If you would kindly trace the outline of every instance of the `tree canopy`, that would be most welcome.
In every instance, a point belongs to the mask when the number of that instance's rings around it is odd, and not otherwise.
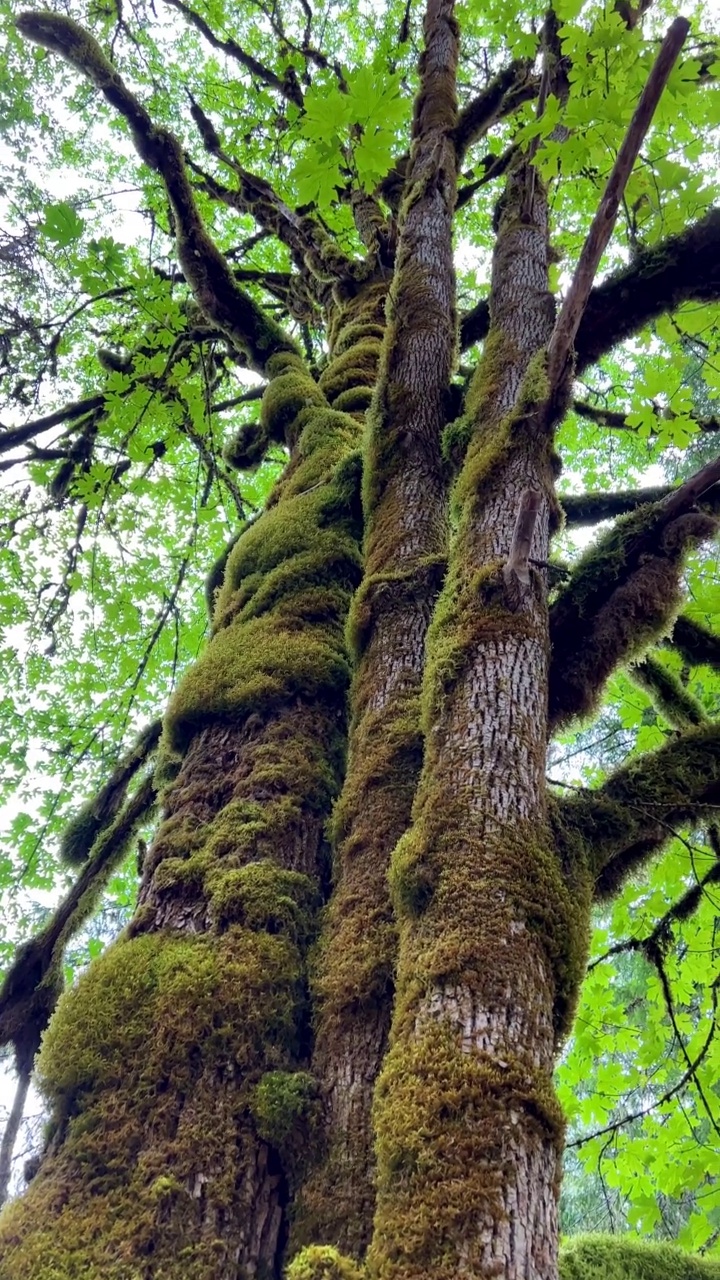
[[[363,1209],[345,1235],[323,1219],[323,1190],[277,1128],[277,1113],[303,1115],[299,1144],[310,1147],[340,1073],[327,1046],[347,1033],[347,1010],[372,1006],[379,1063],[385,1057],[393,991],[397,1018],[375,1103],[380,1195],[370,1274],[407,1276],[388,1242],[408,1224],[402,1177],[417,1191],[413,1127],[426,1104],[418,1079],[441,1077],[449,1132],[469,1086],[441,1041],[417,1044],[412,1090],[398,1062],[425,1014],[418,986],[481,971],[487,955],[472,933],[472,884],[482,880],[489,920],[504,922],[504,892],[474,852],[466,827],[489,757],[462,753],[458,688],[478,721],[514,700],[519,748],[507,775],[540,799],[503,853],[511,880],[533,866],[521,913],[551,959],[557,1094],[567,1121],[565,1230],[632,1231],[720,1258],[720,1042],[717,1036],[720,854],[720,598],[715,541],[720,515],[720,39],[717,18],[697,4],[682,31],[665,0],[457,5],[246,0],[229,7],[207,0],[113,1],[18,13],[2,2],[0,424],[2,917],[0,1035],[25,1086],[61,989],[98,991],[96,1044],[69,998],[45,1036],[40,1073],[54,1117],[48,1152],[60,1150],[80,1089],[61,1062],[71,1042],[88,1079],[127,1052],[103,1021],[103,978],[121,988],[121,947],[76,979],[124,927],[140,960],[124,969],[128,1000],[150,1010],[149,983],[173,965],[177,1019],[263,973],[279,1024],[298,1020],[292,1054],[248,1067],[254,1134],[279,1154],[288,1191],[312,1226],[280,1228],[279,1258],[296,1229],[295,1278],[356,1274],[372,1216],[366,1181],[346,1185]],[[269,945],[218,977],[211,954],[155,957],[154,928],[224,937],[256,920],[300,949],[292,983]],[[196,807],[189,827],[177,800],[207,726],[242,726],[242,750],[218,740],[202,766],[208,796],[245,769],[256,790],[200,850],[198,831],[216,821]],[[463,684],[468,664],[510,621],[528,650],[543,627],[548,659],[538,681],[528,654],[498,667],[477,658],[475,693]],[[621,184],[615,227],[606,202],[669,26],[678,39]],[[561,1142],[553,1101],[518,1076],[511,1089]],[[243,847],[221,876],[193,859]],[[6,1190],[19,1111],[0,1150],[0,1181]],[[523,716],[550,736],[545,788],[545,737],[528,748]],[[311,1249],[338,1243],[349,1258],[326,1264]],[[364,810],[379,779],[387,786],[386,810]],[[176,1195],[153,1165],[154,1204]],[[278,882],[274,840],[295,844]],[[312,1013],[288,1012],[309,982]],[[453,1234],[429,1195],[421,1210]],[[247,746],[273,723],[274,745]],[[209,1012],[197,1035],[220,1036]],[[398,693],[393,664],[411,672]],[[151,1025],[138,1018],[136,1054]],[[205,918],[191,895],[202,879]],[[440,785],[458,763],[455,793]]]

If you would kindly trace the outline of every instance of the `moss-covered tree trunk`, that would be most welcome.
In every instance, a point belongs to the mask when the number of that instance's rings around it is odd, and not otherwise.
[[[278,1275],[288,1230],[288,1208],[301,1166],[320,1128],[320,1101],[309,1067],[312,1028],[306,961],[331,873],[324,829],[343,774],[350,669],[343,638],[347,609],[361,573],[359,437],[361,416],[330,407],[374,383],[380,342],[366,335],[382,323],[386,284],[371,281],[344,305],[329,304],[332,355],[319,384],[292,351],[271,357],[259,431],[287,444],[291,458],[264,512],[236,541],[215,601],[212,639],[168,707],[161,750],[167,786],[163,821],[145,861],[137,911],[127,931],[67,996],[46,1038],[41,1067],[42,1085],[53,1099],[53,1134],[40,1170],[25,1196],[5,1215],[2,1233],[2,1276],[173,1277],[202,1280]],[[255,428],[235,448],[256,448]]]
[[[290,210],[266,181],[244,178],[228,202],[282,242],[293,268],[281,288],[288,315],[324,330],[322,370],[309,367],[293,341],[243,289],[202,221],[181,144],[133,95],[99,44],[71,19],[44,11],[22,16],[21,31],[80,71],[125,119],[140,157],[162,182],[173,211],[179,263],[195,302],[226,345],[267,379],[259,422],[243,428],[225,453],[240,470],[259,464],[272,442],[286,448],[288,462],[262,514],[238,532],[213,595],[211,639],[168,706],[155,776],[163,808],[131,925],[63,998],[45,1036],[37,1071],[51,1107],[50,1134],[36,1177],[0,1220],[0,1280],[278,1280],[287,1261],[292,1280],[454,1280],[458,1276],[556,1280],[561,1119],[550,1076],[581,982],[593,890],[610,893],[667,838],[668,824],[702,817],[720,798],[717,726],[701,721],[650,759],[617,771],[600,791],[552,803],[543,780],[548,731],[596,705],[608,674],[668,628],[686,549],[716,531],[716,517],[695,507],[720,470],[692,481],[613,528],[548,607],[546,567],[557,518],[553,431],[569,396],[570,346],[554,369],[557,329],[548,279],[548,199],[533,157],[515,147],[502,160],[489,307],[476,310],[484,348],[461,409],[453,377],[458,336],[452,237],[459,167],[513,90],[525,102],[529,67],[513,64],[458,114],[459,33],[452,0],[428,0],[410,150],[375,196],[356,188],[349,198],[364,253],[346,253],[314,215]],[[0,1000],[0,1036],[27,1070],[56,996],[66,919],[15,1005],[12,980]],[[150,804],[147,776],[117,819],[131,832]],[[546,74],[562,80],[553,14],[544,24]],[[132,756],[108,811],[147,758]],[[210,151],[219,153],[214,128],[194,103]],[[35,1010],[31,1036],[18,1027],[17,1010]],[[584,1274],[577,1253],[566,1274]]]

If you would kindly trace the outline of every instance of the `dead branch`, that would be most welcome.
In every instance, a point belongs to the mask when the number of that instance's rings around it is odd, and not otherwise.
[[[542,495],[540,491],[528,488],[524,490],[521,496],[508,559],[503,569],[503,575],[510,599],[512,608],[518,608],[522,600],[527,594],[531,582],[529,566],[529,558],[536,522],[542,503]]]
[[[582,249],[571,285],[559,313],[548,349],[548,371],[551,387],[557,388],[563,378],[575,341],[581,318],[586,307],[600,260],[612,232],[623,193],[660,98],[690,28],[689,21],[679,17],[670,26],[644,88],[607,183],[606,188]]]

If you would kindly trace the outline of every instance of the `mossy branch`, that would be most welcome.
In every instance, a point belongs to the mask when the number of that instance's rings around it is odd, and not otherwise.
[[[689,300],[711,302],[720,298],[720,208],[713,208],[701,219],[681,233],[640,251],[629,266],[617,272],[592,290],[578,334],[576,346],[578,372],[597,361],[620,342],[636,333],[655,318]]]
[[[39,932],[19,947],[0,990],[0,1045],[13,1044],[18,1072],[30,1072],[43,1032],[49,1021],[62,989],[62,957],[67,943],[92,913],[108,878],[123,856],[138,825],[148,817],[155,803],[154,781],[151,774],[142,783],[111,824],[96,841],[92,856],[65,897]]]
[[[704,724],[709,718],[700,703],[683,685],[677,676],[652,655],[648,655],[643,661],[630,667],[629,672],[631,679],[649,694],[654,704],[671,726],[682,730]]]
[[[232,38],[224,39],[218,36],[201,14],[181,0],[166,0],[167,4],[181,13],[188,23],[192,26],[206,39],[210,46],[237,62],[270,89],[276,91],[284,98],[298,107],[302,109],[304,100],[295,70],[291,65],[282,79],[263,63],[246,51]]]
[[[553,655],[550,674],[549,719],[554,729],[595,708],[607,678],[618,665],[645,649],[668,625],[679,604],[681,571],[687,551],[715,534],[718,522],[715,516],[697,510],[697,502],[711,489],[720,475],[720,460],[713,461],[660,501],[642,507],[616,521],[615,525],[586,552],[549,614]]]
[[[603,898],[613,895],[628,876],[673,837],[676,827],[706,817],[716,817],[720,804],[720,724],[712,722],[671,741],[657,751],[632,760],[609,777],[600,789],[582,792],[557,804],[559,843],[566,844],[571,861],[580,848],[586,849],[596,877],[596,897]]]
[[[26,11],[15,20],[19,32],[31,41],[61,56],[100,91],[108,103],[127,121],[138,156],[162,178],[173,211],[178,259],[188,285],[202,310],[259,372],[264,372],[267,360],[276,351],[296,351],[295,343],[236,282],[227,262],[209,234],[201,218],[188,177],[180,143],[166,127],[155,125],[146,108],[127,87],[95,38],[78,23],[62,14],[46,11]]]
[[[576,495],[560,494],[560,500],[565,517],[566,527],[578,527],[591,525],[635,511],[640,506],[660,501],[674,491],[676,486],[664,485],[631,490],[608,492],[592,492]]]
[[[492,126],[515,110],[523,103],[537,97],[539,80],[531,75],[533,61],[526,59],[519,59],[513,61],[493,78],[483,91],[464,106],[460,112],[454,134],[454,141],[460,165],[469,148],[487,133]]]
[[[629,412],[610,410],[576,398],[573,402],[572,408],[578,415],[596,423],[605,428],[636,433],[636,428],[627,422],[627,417]],[[720,419],[714,416],[705,419],[691,418],[696,430],[703,433],[711,433],[720,430]],[[662,410],[653,404],[653,409],[658,421],[658,430],[653,435],[659,433],[662,423],[672,421],[677,415],[670,410]]]
[[[720,671],[720,637],[702,625],[685,616],[681,615],[676,621],[669,641],[689,665],[708,665]]]
[[[90,856],[94,843],[100,834],[110,826],[124,801],[131,780],[157,747],[162,729],[162,721],[156,720],[144,728],[129,751],[121,758],[109,778],[94,796],[83,805],[65,827],[60,840],[60,858],[66,865],[75,867],[82,866]]]

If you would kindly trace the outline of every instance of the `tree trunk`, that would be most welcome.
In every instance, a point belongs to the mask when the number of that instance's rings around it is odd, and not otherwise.
[[[412,148],[401,209],[397,253],[379,376],[369,413],[364,472],[365,573],[352,607],[350,634],[356,657],[348,774],[334,819],[338,873],[316,979],[317,1035],[313,1064],[327,1105],[326,1143],[321,1164],[308,1178],[299,1203],[293,1242],[327,1241],[361,1257],[370,1240],[374,1207],[374,1145],[371,1116],[373,1089],[387,1045],[397,949],[387,882],[390,853],[408,825],[422,760],[420,697],[427,630],[446,565],[446,486],[440,446],[455,352],[456,314],[452,237],[457,175],[451,132],[457,121],[455,86],[459,41],[452,0],[431,0],[424,22],[425,50],[420,63],[421,89],[416,105]]]
[[[549,643],[545,584],[536,570],[518,599],[503,574],[523,493],[528,489],[543,495],[532,551],[544,562],[555,508],[550,437],[531,410],[547,396],[541,354],[552,330],[553,308],[547,282],[547,204],[542,184],[530,165],[511,173],[503,202],[492,276],[490,334],[468,401],[466,421],[454,427],[456,442],[470,441],[457,485],[458,533],[451,552],[448,576],[430,631],[425,691],[427,750],[411,828],[394,853],[391,871],[394,903],[401,921],[396,1003],[391,1044],[379,1081],[375,1113],[379,1175],[376,1229],[370,1256],[373,1269],[382,1277],[493,1275],[520,1280],[547,1280],[557,1273],[557,1199],[563,1126],[551,1079],[561,1008],[568,999],[564,972],[572,906],[550,838],[544,797]]]
[[[177,773],[166,792],[164,819],[146,859],[138,908],[129,928],[63,999],[47,1036],[39,1066],[40,1082],[52,1105],[54,1133],[38,1175],[3,1220],[3,1279],[77,1272],[122,1280],[182,1272],[184,1280],[277,1275],[287,1235],[287,1207],[300,1167],[319,1130],[318,1095],[308,1069],[310,1038],[306,953],[315,938],[329,871],[324,826],[343,773],[349,672],[343,633],[351,594],[360,577],[358,433],[362,415],[336,411],[330,404],[374,383],[380,342],[366,331],[381,324],[386,284],[373,281],[328,315],[335,356],[317,384],[294,354],[275,356],[258,429],[289,444],[290,460],[263,515],[249,526],[233,548],[215,606],[213,637],[169,705],[161,748],[168,774]],[[255,443],[247,432],[240,444],[250,452]]]

